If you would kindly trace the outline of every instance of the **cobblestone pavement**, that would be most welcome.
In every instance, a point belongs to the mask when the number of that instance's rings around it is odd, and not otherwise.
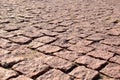
[[[120,5],[120,0],[0,0],[0,80],[120,80]]]

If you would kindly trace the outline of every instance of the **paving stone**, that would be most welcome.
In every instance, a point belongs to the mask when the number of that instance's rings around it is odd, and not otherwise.
[[[21,26],[17,26],[14,24],[8,24],[10,25],[6,25],[4,29],[4,30],[9,31],[14,31],[19,29],[20,27]]]
[[[40,30],[34,27],[25,27],[25,30],[24,28],[22,32],[24,32],[22,34],[29,37],[34,38],[43,36],[43,34],[39,31]]]
[[[18,73],[12,70],[5,69],[1,67],[0,68],[0,79],[2,80],[6,80],[10,78],[11,77],[17,76],[18,74]]]
[[[76,46],[82,46],[80,47],[86,46],[92,43],[92,41],[84,40],[79,40],[81,41],[77,42]]]
[[[98,33],[96,33],[92,35],[88,37],[87,36],[87,40],[95,41],[99,41],[104,39],[103,35],[104,36],[105,35]]]
[[[72,50],[76,52],[85,54],[95,49],[91,47],[81,47],[74,45],[68,48],[68,49]]]
[[[44,37],[41,37],[34,40],[42,43],[47,43],[45,44],[50,43],[56,40],[56,38],[47,36],[42,36]]]
[[[99,50],[95,50],[95,51],[90,52],[86,55],[90,55],[95,57],[104,59],[108,60],[109,58],[113,57],[114,53],[106,51]]]
[[[101,72],[111,77],[115,78],[120,79],[120,71],[119,73],[120,69],[120,65],[113,63],[109,63],[106,67],[101,70]]]
[[[102,78],[95,75],[101,75],[100,71],[106,69],[106,65],[111,63],[119,65],[120,45],[120,17],[119,0],[79,0],[24,0],[0,0],[0,66],[5,68],[9,68],[9,70],[16,71],[24,74],[18,74],[20,75],[10,77],[10,79],[21,79],[25,80],[30,78],[44,80],[44,78],[50,80],[76,80],[74,79],[81,80],[93,80],[95,76],[95,80],[114,79],[118,78],[119,79],[118,74],[119,76],[118,68],[114,68],[117,70],[114,72],[112,72],[112,68],[107,68],[108,71],[103,72],[102,76],[106,76],[109,78]],[[47,72],[49,72],[52,74],[47,75]],[[72,72],[72,76],[68,75]],[[65,78],[60,78],[65,75]],[[57,75],[57,78],[53,77]],[[9,80],[8,78],[3,80]],[[78,72],[75,74],[73,73]],[[112,73],[112,78],[111,76]],[[68,77],[73,77],[71,78]]]
[[[112,36],[100,42],[105,44],[118,46],[120,45],[119,37],[112,37]]]
[[[118,55],[115,56],[110,59],[110,61],[115,62],[120,64],[120,56]]]
[[[5,48],[9,47],[11,42],[9,40],[1,38],[0,41],[0,46],[1,48]]]
[[[35,49],[39,47],[44,45],[46,43],[43,43],[36,40],[38,39],[33,40],[31,43],[29,43],[28,47],[31,48]]]
[[[30,54],[34,52],[34,51],[30,49],[25,46],[19,46],[18,48],[11,52],[13,53],[10,54],[14,55],[19,56],[27,54]]]
[[[120,28],[119,27],[115,27],[117,28],[110,29],[108,32],[109,35],[118,36],[120,35]]]
[[[53,37],[58,35],[58,33],[50,31],[51,30],[41,29],[40,32],[48,36],[52,36]]]
[[[68,41],[65,39],[60,38],[58,39],[54,42],[51,44],[58,46],[65,48],[67,48],[71,46],[70,42],[69,44]]]
[[[23,75],[21,75],[16,78],[8,79],[11,80],[34,80],[30,78]]]
[[[0,64],[4,67],[10,67],[19,62],[23,61],[25,59],[22,57],[12,57],[8,58],[0,60]]]
[[[45,64],[43,64],[42,59],[43,58],[37,58],[33,59],[29,60],[29,59],[21,62],[13,66],[13,69],[20,72],[24,74],[28,77],[32,77],[36,75],[39,75],[47,71],[48,69],[49,71],[49,66]]]
[[[23,36],[17,36],[9,38],[11,41],[21,44],[24,44],[30,41],[31,41],[31,39]]]
[[[97,76],[98,74],[98,72],[84,67],[85,66],[80,66],[74,69],[74,70],[69,73],[71,75],[81,80],[91,80]]]
[[[45,63],[49,65],[54,68],[60,69],[66,71],[67,71],[73,67],[75,65],[73,63],[68,61],[61,58],[50,56],[51,57],[47,57],[45,60]]]
[[[54,29],[52,30],[55,32],[61,33],[66,31],[68,29],[65,27],[59,26]]]
[[[70,61],[73,61],[79,57],[79,55],[80,54],[69,51],[59,51],[61,52],[57,52],[53,54],[55,55],[62,58],[66,59]]]
[[[71,80],[71,77],[64,73],[59,70],[53,69],[49,71],[44,74],[36,79],[37,80]]]
[[[114,49],[114,47],[107,45],[99,43],[94,43],[96,44],[89,45],[92,47],[98,49],[96,50],[108,51],[113,51]]]
[[[81,56],[74,62],[78,62],[77,63],[85,65],[90,68],[95,69],[99,69],[102,65],[106,63],[106,61],[97,59],[87,56]]]
[[[0,48],[0,57],[10,53],[10,51],[6,50]]]
[[[60,50],[61,50],[61,48],[57,46],[47,45],[45,45],[36,49],[38,50],[45,53],[51,53],[56,52]]]

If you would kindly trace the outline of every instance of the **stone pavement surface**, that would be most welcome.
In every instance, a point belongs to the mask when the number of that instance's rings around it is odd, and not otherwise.
[[[120,5],[120,0],[0,0],[0,80],[120,80]]]

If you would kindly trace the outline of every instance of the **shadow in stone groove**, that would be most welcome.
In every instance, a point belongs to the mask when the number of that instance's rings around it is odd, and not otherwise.
[[[66,74],[71,72],[71,71],[77,67],[77,65],[73,65],[70,69],[65,71],[66,70],[60,70],[65,73],[66,73]]]
[[[14,71],[18,73],[18,75],[10,77],[7,79],[5,80],[13,79],[11,78],[16,78],[21,75],[22,75],[24,74],[18,71],[14,70]]]
[[[33,80],[37,80],[35,79],[40,76],[41,75],[42,75],[51,69],[53,68],[50,67],[44,71],[37,74],[31,77]]]
[[[98,71],[102,70],[106,65],[108,65],[107,61],[106,63],[101,65],[101,66],[96,69]]]
[[[100,80],[101,78],[99,74],[95,76],[92,80]]]

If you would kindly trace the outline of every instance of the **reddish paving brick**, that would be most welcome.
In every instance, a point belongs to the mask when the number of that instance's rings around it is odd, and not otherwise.
[[[17,36],[9,38],[11,41],[22,44],[26,43],[30,41],[31,41],[31,39],[27,37],[21,36]]]
[[[80,66],[76,68],[71,72],[69,74],[81,80],[91,80],[98,75],[98,72],[84,67],[85,66]]]
[[[12,70],[5,69],[1,67],[0,68],[0,79],[2,80],[6,80],[10,78],[11,77],[17,76],[18,74],[18,73]]]
[[[47,36],[45,36],[35,39],[37,41],[43,43],[50,43],[54,41],[55,39],[56,41],[56,38]]]
[[[113,36],[109,37],[106,39],[100,42],[105,44],[118,46],[120,45],[120,40],[119,39],[120,37],[115,37],[117,36],[111,37]]]
[[[10,51],[3,49],[0,48],[0,57],[10,53]]]
[[[89,47],[81,47],[74,45],[68,48],[69,49],[79,53],[84,53],[85,54],[93,50],[95,48]]]
[[[45,53],[51,53],[56,52],[60,50],[61,50],[61,48],[57,46],[47,45],[45,45],[36,49],[38,50]]]
[[[120,35],[120,28],[119,27],[115,27],[117,28],[110,29],[108,32],[109,35],[118,36]]]
[[[48,57],[45,59],[45,63],[49,65],[54,68],[60,69],[66,71],[67,71],[73,67],[75,65],[73,63],[68,61],[61,58],[56,57],[52,56],[49,57]]]
[[[114,53],[106,51],[99,50],[95,50],[95,51],[90,52],[86,55],[90,55],[95,57],[104,59],[108,60],[109,58],[113,57]]]
[[[37,80],[71,80],[71,77],[64,73],[59,70],[53,69],[49,71],[44,74],[36,79]]]
[[[34,80],[30,78],[23,75],[21,75],[16,78],[8,79],[11,80]]]
[[[62,58],[66,59],[70,61],[73,61],[79,57],[79,54],[78,53],[74,53],[70,51],[59,51],[61,52],[57,52],[53,54],[55,55]]]
[[[23,33],[22,34],[29,37],[34,38],[43,36],[43,34],[39,31],[40,30],[34,27],[32,27],[28,26],[30,27],[25,27],[22,31]]]
[[[118,55],[115,56],[110,59],[110,61],[115,62],[120,64],[120,56]]]
[[[14,31],[19,29],[20,27],[21,26],[17,26],[14,24],[10,24],[6,25],[6,27],[4,29],[4,30],[9,31]]]
[[[9,67],[15,64],[24,60],[24,58],[22,57],[9,57],[11,58],[4,59],[3,58],[0,62],[1,65],[5,67]]]
[[[101,72],[111,77],[115,78],[120,79],[120,65],[113,63],[109,63],[106,67],[101,70]]]
[[[37,48],[44,45],[45,44],[38,41],[34,40],[27,46],[30,48],[36,49]]]
[[[86,38],[88,40],[95,41],[99,41],[104,39],[104,35],[99,33],[95,33],[97,34],[94,34]]]
[[[49,69],[49,66],[47,65],[42,63],[42,59],[44,58],[40,59],[42,58],[37,58],[33,59],[29,60],[29,59],[21,62],[17,64],[16,63],[13,67],[13,69],[20,72],[24,74],[28,77],[32,77],[38,74],[41,74],[45,72]]]
[[[5,48],[9,47],[11,42],[10,41],[6,39],[0,38],[0,46],[1,48]]]
[[[106,61],[97,59],[87,56],[80,56],[75,62],[79,63],[80,64],[86,65],[88,67],[93,69],[97,69],[101,67],[102,65],[106,63]]]
[[[107,45],[99,43],[94,43],[96,44],[89,45],[92,47],[98,49],[96,50],[108,51],[113,51],[114,49],[114,47]]]
[[[4,69],[9,68],[9,70],[16,71],[20,72],[19,75],[12,76],[12,73],[10,76],[11,79],[19,79],[24,80],[33,78],[34,79],[43,80],[47,79],[50,80],[54,79],[57,80],[61,79],[62,80],[91,80],[95,78],[96,80],[105,79],[103,76],[109,77],[107,79],[112,79],[119,78],[119,68],[120,42],[119,37],[120,39],[120,27],[119,29],[120,24],[119,5],[120,1],[118,0],[61,0],[0,0],[1,5],[0,6],[0,65]],[[111,66],[111,63],[118,65],[114,68],[108,67],[109,63]],[[102,72],[103,78],[101,78],[101,70]],[[51,73],[48,76],[49,71]],[[99,73],[100,77],[98,75]],[[9,78],[5,79],[6,80]]]

